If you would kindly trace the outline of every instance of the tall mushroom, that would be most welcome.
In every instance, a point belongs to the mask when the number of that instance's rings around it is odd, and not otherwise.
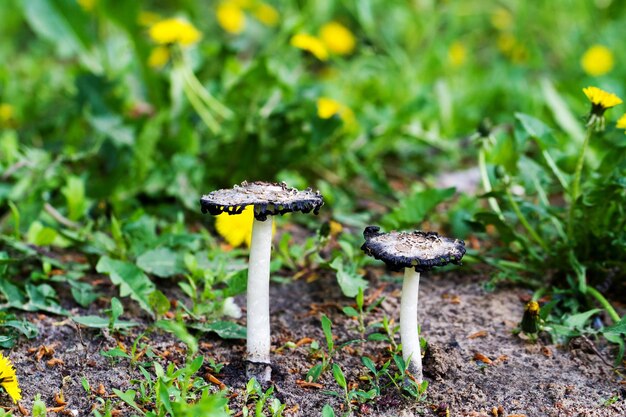
[[[367,255],[383,261],[391,270],[398,271],[404,269],[404,277],[401,300],[400,313],[400,328],[403,358],[408,365],[409,370],[415,375],[419,383],[423,381],[421,353],[418,330],[417,311],[420,273],[427,271],[437,266],[442,266],[452,263],[458,264],[465,253],[464,241],[443,237],[434,232],[424,232],[420,231],[379,233],[380,228],[375,226],[365,227],[364,234],[365,242],[361,248]]]
[[[202,212],[214,215],[225,213],[232,215],[240,214],[246,206],[252,205],[254,209],[254,216],[250,249],[247,291],[247,369],[248,377],[254,376],[261,382],[267,382],[271,379],[270,354],[269,283],[273,216],[298,211],[305,213],[312,211],[317,214],[324,201],[320,194],[309,189],[302,191],[287,187],[285,183],[243,182],[240,186],[236,185],[231,189],[221,189],[204,196],[200,200]]]

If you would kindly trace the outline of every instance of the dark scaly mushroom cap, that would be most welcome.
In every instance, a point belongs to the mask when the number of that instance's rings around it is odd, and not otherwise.
[[[361,248],[366,254],[384,262],[393,270],[397,271],[407,268],[414,268],[418,272],[423,272],[438,266],[443,266],[449,263],[459,264],[465,253],[465,246],[462,240],[443,237],[434,232],[424,232],[420,231],[379,233],[380,228],[375,226],[365,227],[364,234],[365,242]]]
[[[285,183],[277,183],[257,182],[249,183],[245,181],[229,189],[223,189],[215,191],[203,196],[200,200],[202,212],[217,215],[223,213],[227,213],[231,215],[240,214],[247,205],[254,205],[254,215],[257,220],[265,221],[268,215],[275,215],[298,211],[305,213],[312,211],[317,215],[323,203],[323,199],[319,192],[314,192],[309,188],[303,191],[288,187]]]

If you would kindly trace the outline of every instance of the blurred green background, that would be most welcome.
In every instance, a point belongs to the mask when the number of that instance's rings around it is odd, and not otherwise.
[[[496,124],[514,122],[514,112],[530,113],[553,126],[562,125],[580,134],[588,105],[580,88],[594,84],[624,96],[623,32],[626,10],[622,2],[609,0],[544,2],[504,1],[305,1],[265,2],[250,0],[222,2],[199,1],[5,0],[0,7],[0,57],[0,101],[3,106],[0,158],[4,174],[0,189],[0,203],[5,211],[9,200],[20,203],[24,228],[38,216],[45,201],[76,220],[100,207],[120,214],[143,205],[167,205],[195,212],[200,194],[247,180],[287,180],[290,186],[315,186],[347,213],[365,208],[356,197],[364,197],[390,205],[398,191],[443,172],[475,166],[476,150],[468,138],[485,118]],[[170,57],[150,57],[159,45],[150,35],[150,28],[163,19],[178,18],[194,26],[202,36],[190,45],[168,44]],[[331,33],[325,61],[292,44],[295,35],[307,34],[320,39],[323,27],[337,21],[353,38],[353,47],[341,47],[343,33]],[[611,60],[608,70],[584,69],[580,60],[594,44],[606,47]],[[84,188],[89,210],[70,214],[64,191],[72,184]],[[333,99],[337,108],[327,119],[319,115],[319,98]],[[553,100],[566,104],[581,126],[568,125]],[[580,139],[563,134],[558,143],[563,149]],[[24,161],[17,177],[6,173],[17,161]],[[198,82],[191,82],[177,66],[176,61]],[[339,52],[333,52],[332,40],[339,38]],[[211,128],[205,121],[212,117],[219,128]],[[221,105],[230,111],[220,115]]]

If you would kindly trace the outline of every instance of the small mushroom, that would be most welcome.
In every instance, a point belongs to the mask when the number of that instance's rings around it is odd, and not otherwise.
[[[419,383],[423,381],[421,353],[418,332],[417,311],[420,273],[431,269],[437,266],[443,266],[449,263],[459,264],[465,253],[464,241],[443,237],[434,232],[424,232],[420,231],[379,233],[380,228],[375,226],[365,227],[364,234],[365,242],[361,248],[367,255],[383,261],[394,271],[404,270],[404,277],[401,300],[400,313],[400,328],[403,358],[408,365],[409,370],[415,375]]]
[[[252,205],[254,209],[254,217],[250,249],[247,291],[247,345],[248,377],[254,376],[261,382],[267,382],[271,379],[270,354],[269,282],[273,216],[298,211],[305,213],[312,211],[317,214],[324,201],[320,194],[309,189],[302,191],[287,187],[285,183],[244,182],[239,186],[235,185],[232,189],[221,189],[204,196],[200,200],[202,212],[214,215],[225,213],[232,215],[240,214],[246,206]]]

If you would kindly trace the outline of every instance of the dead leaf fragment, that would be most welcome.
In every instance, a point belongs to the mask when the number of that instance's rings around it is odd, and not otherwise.
[[[299,387],[304,388],[311,388],[322,389],[323,387],[323,385],[318,383],[309,382],[302,380],[296,380],[296,383]]]
[[[454,294],[445,293],[441,295],[442,299],[447,300],[452,304],[459,304],[461,303],[461,299],[458,295]]]
[[[55,351],[55,344],[51,344],[53,345],[42,345],[34,351],[36,351],[35,359],[38,361],[45,357],[52,357]]]
[[[483,354],[478,352],[475,352],[473,358],[473,360],[482,362],[489,365],[490,364],[492,364],[492,360]]]
[[[46,411],[49,412],[59,413],[64,410],[66,406],[64,405],[61,406],[49,408],[46,408]]]
[[[485,330],[480,330],[468,336],[468,339],[473,339],[481,337],[485,337],[488,336],[489,333]]]
[[[313,339],[309,337],[304,337],[295,343],[296,346],[299,347],[306,344],[311,344],[313,341]]]
[[[54,398],[55,403],[60,406],[63,405],[63,406],[68,404],[67,403],[64,398],[63,392],[62,390],[59,392],[55,393]]]
[[[47,366],[52,367],[59,365],[64,365],[64,361],[62,359],[56,358],[52,358],[46,362]]]
[[[350,355],[355,356],[357,353],[355,349],[349,346],[345,346],[341,348],[342,351]]]
[[[220,388],[220,390],[222,390],[226,389],[226,385],[223,383],[218,379],[216,377],[209,373],[207,373],[207,379],[212,383]]]
[[[552,355],[552,350],[545,346],[544,345],[541,349],[541,353],[545,356],[549,358],[551,358],[553,354]]]
[[[506,414],[505,413],[503,406],[500,405],[500,406],[492,408],[492,412],[491,412],[494,417],[502,417]]]
[[[285,410],[285,414],[296,414],[299,410],[299,406],[300,405],[296,404],[294,406],[290,408]]]

